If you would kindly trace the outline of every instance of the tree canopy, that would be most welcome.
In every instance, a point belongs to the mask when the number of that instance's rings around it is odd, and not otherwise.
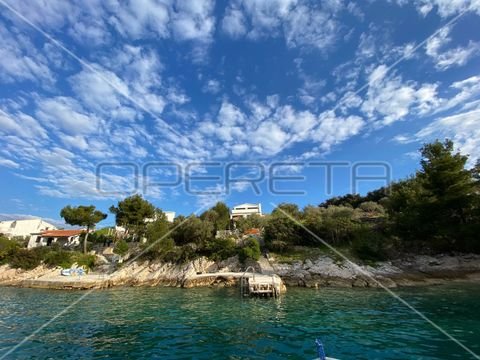
[[[83,226],[87,227],[87,232],[84,239],[84,253],[88,252],[87,251],[87,240],[90,229],[96,225],[99,222],[107,218],[107,214],[95,209],[97,208],[93,205],[87,206],[83,206],[73,207],[69,205],[61,209],[60,216],[64,219],[67,224],[74,225]]]
[[[115,215],[116,224],[126,228],[127,232],[132,232],[137,235],[143,234],[145,231],[146,219],[153,219],[155,215],[156,210],[154,206],[140,195],[136,194],[118,202],[117,206],[111,206],[109,210]]]

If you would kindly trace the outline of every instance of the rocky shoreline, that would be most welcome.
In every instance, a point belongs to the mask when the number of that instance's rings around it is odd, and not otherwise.
[[[326,286],[349,287],[387,287],[427,285],[440,284],[452,281],[469,281],[480,282],[480,255],[464,254],[466,255],[411,256],[397,260],[379,263],[374,266],[365,265],[359,266],[346,262],[340,262],[328,256],[321,256],[315,259],[288,263],[277,262],[273,259],[269,262],[265,259],[251,263],[259,273],[279,275],[286,285],[317,288]],[[147,262],[126,264],[114,272],[99,271],[83,276],[64,277],[60,275],[60,269],[41,266],[29,271],[11,268],[7,265],[0,266],[0,285],[7,286],[54,289],[102,289],[120,286],[170,286],[188,288],[203,286],[235,286],[239,280],[231,273],[243,271],[245,267],[235,257],[221,262],[214,262],[205,258],[201,258],[182,265],[156,262]]]

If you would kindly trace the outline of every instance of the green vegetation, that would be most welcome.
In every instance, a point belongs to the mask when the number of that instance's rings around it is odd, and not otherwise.
[[[156,211],[155,207],[140,195],[134,195],[124,199],[124,200],[118,202],[117,206],[110,206],[109,211],[115,215],[116,225],[124,227],[127,235],[132,235],[134,239],[142,237],[145,233],[146,229],[146,220],[154,218]]]
[[[480,252],[480,241],[477,235],[480,230],[480,164],[470,170],[465,169],[468,158],[454,151],[453,143],[448,140],[425,145],[421,150],[421,168],[413,177],[371,192],[364,196],[350,194],[328,200],[317,207],[307,206],[301,212],[295,204],[281,204],[272,213],[265,226],[265,243],[270,250],[283,254],[289,254],[295,245],[316,246],[320,245],[319,238],[331,245],[350,248],[355,255],[361,259],[376,261],[396,256],[403,252],[426,253],[453,252]]]
[[[261,254],[260,246],[258,241],[254,238],[252,237],[248,237],[244,242],[244,243],[243,247],[239,248],[238,254],[240,260],[243,264],[247,259],[250,259],[256,261],[260,258]]]
[[[216,261],[237,255],[241,261],[260,258],[261,248],[258,239],[243,234],[247,229],[258,228],[263,232],[264,250],[274,252],[276,258],[288,262],[310,258],[325,254],[337,258],[328,245],[367,262],[373,262],[395,257],[405,253],[480,252],[480,162],[471,170],[466,169],[468,157],[455,152],[452,141],[436,142],[421,147],[421,167],[415,175],[364,195],[352,194],[332,198],[317,206],[309,205],[302,209],[294,204],[282,203],[267,216],[253,216],[236,220],[236,232],[226,231],[232,228],[227,205],[219,202],[199,216],[177,217],[172,224],[168,222],[165,214],[139,195],[128,197],[109,209],[116,215],[116,224],[126,228],[126,236],[116,242],[114,252],[122,256],[128,253],[130,241],[143,241],[134,250],[141,249],[145,258],[180,263],[204,256]],[[53,247],[29,250],[23,249],[20,243],[0,237],[0,263],[7,263],[26,269],[42,264],[67,266],[74,262],[93,267],[93,258]],[[81,206],[74,208],[66,206],[61,213],[68,223],[91,227],[107,216],[91,207]],[[92,233],[94,243],[112,239],[107,230]]]
[[[61,210],[60,216],[65,219],[65,223],[72,225],[86,226],[87,230],[83,241],[84,245],[84,254],[88,253],[87,252],[87,241],[90,230],[93,227],[99,222],[105,219],[108,215],[99,211],[92,205],[88,206],[84,206],[72,207],[68,205]]]
[[[128,243],[123,239],[119,239],[121,240],[117,241],[114,247],[113,251],[114,253],[119,255],[122,256],[126,255],[129,249]]]
[[[0,235],[0,264],[8,264],[12,267],[26,270],[30,270],[35,268],[43,263],[48,266],[59,266],[65,268],[69,268],[75,263],[80,266],[84,266],[89,269],[93,268],[95,261],[95,255],[83,254],[77,251],[64,250],[57,246],[45,247],[39,247],[31,249],[21,248],[17,241],[8,239]]]

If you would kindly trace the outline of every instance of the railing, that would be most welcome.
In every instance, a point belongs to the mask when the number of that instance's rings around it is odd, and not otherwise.
[[[253,280],[255,280],[255,270],[253,266],[248,266],[250,267],[247,267],[243,274],[242,274],[240,278],[241,296],[244,296],[245,294],[244,286],[248,284],[245,283],[245,276],[249,269],[251,269],[253,276]]]

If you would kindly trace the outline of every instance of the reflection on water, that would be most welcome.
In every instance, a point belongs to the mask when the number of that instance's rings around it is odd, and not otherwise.
[[[397,301],[381,290],[365,289],[292,289],[280,299],[241,299],[238,289],[125,288],[99,291],[93,293],[15,352],[11,357],[40,359],[49,358],[197,358],[201,359],[222,358],[279,358],[306,359],[315,357],[314,338],[321,337],[330,355],[344,359],[469,359],[467,353]],[[397,291],[402,297],[476,352],[480,352],[480,312],[476,311],[480,292],[480,285],[458,284],[452,286],[401,289]],[[0,355],[84,293],[10,288],[0,288]]]

